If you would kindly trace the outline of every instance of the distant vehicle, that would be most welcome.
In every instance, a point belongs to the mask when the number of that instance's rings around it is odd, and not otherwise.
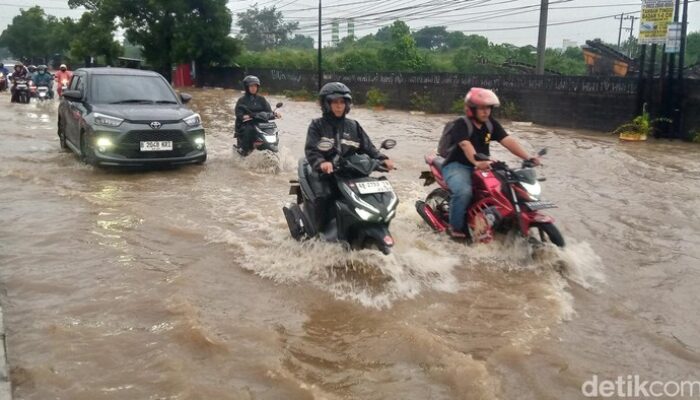
[[[76,70],[63,96],[58,109],[58,132],[61,148],[73,150],[84,162],[92,165],[111,166],[143,166],[161,164],[203,164],[206,160],[205,132],[200,116],[183,105],[191,100],[191,95],[183,93],[178,96],[167,82],[160,74],[150,71],[115,68],[85,68]]]

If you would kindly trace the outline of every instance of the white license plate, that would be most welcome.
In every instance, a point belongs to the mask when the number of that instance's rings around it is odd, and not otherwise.
[[[379,181],[356,182],[356,186],[360,194],[368,194],[381,193],[393,191],[393,189],[389,181],[383,180],[377,180]]]
[[[140,150],[145,152],[150,151],[173,151],[173,141],[140,141]]]

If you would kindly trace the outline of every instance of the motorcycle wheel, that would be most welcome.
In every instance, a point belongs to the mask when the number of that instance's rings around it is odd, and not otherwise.
[[[563,236],[555,225],[551,223],[542,223],[535,226],[538,230],[540,235],[540,239],[543,243],[548,241],[555,245],[559,247],[565,247],[565,241]]]
[[[450,198],[450,193],[446,190],[442,188],[437,188],[432,191],[427,197],[425,202],[435,211],[441,213],[440,206],[445,203],[449,204]]]

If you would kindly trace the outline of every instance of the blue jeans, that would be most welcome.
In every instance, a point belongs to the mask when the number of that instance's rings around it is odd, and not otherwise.
[[[473,196],[472,191],[472,181],[473,167],[457,162],[452,162],[442,168],[443,176],[451,192],[450,208],[449,213],[449,222],[453,231],[464,232],[465,228],[466,211],[471,202]]]

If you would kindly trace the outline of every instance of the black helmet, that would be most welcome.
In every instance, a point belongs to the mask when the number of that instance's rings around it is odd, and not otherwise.
[[[36,66],[32,65],[31,64],[28,68],[29,72],[36,72],[37,68]]]
[[[257,76],[249,75],[244,78],[242,82],[244,86],[244,90],[245,89],[247,93],[248,91],[249,86],[254,84],[260,86],[261,84],[260,80]]]
[[[324,114],[330,112],[330,101],[340,98],[345,99],[346,107],[345,115],[349,112],[352,102],[351,90],[344,84],[340,82],[331,82],[324,85],[319,92],[319,98],[322,110]]]
[[[47,66],[42,64],[43,65],[39,65],[37,68],[38,71],[47,71],[48,67]]]

